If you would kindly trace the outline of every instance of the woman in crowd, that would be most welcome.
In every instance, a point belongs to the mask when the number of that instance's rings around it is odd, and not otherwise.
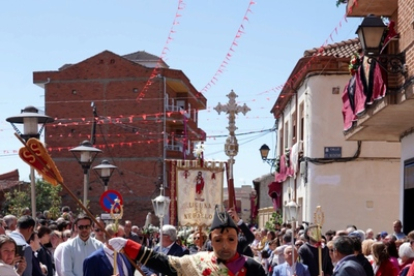
[[[372,254],[372,249],[371,251],[372,245],[375,241],[371,239],[367,239],[362,242],[362,254],[366,257],[373,267],[373,268],[375,267],[374,262],[374,260]]]
[[[27,264],[23,256],[16,255],[17,251],[17,246],[15,241],[11,237],[4,235],[0,235],[0,275],[17,276],[21,276],[26,268]]]
[[[393,264],[395,268],[399,271],[399,267],[398,258],[399,256],[397,247],[396,242],[396,238],[392,235],[387,235],[383,242],[386,245],[387,251],[389,255],[391,263]]]
[[[375,276],[398,276],[398,271],[391,262],[389,256],[387,249],[385,244],[381,242],[374,242],[371,249],[374,260],[375,266],[374,270]]]
[[[38,251],[38,256],[39,261],[45,265],[46,265],[47,269],[47,276],[53,276],[54,274],[54,265],[53,256],[50,252],[46,247],[46,245],[50,243],[51,238],[50,237],[51,231],[49,227],[45,226],[41,226],[38,230],[38,235],[40,243],[40,248]]]
[[[53,230],[50,234],[50,241],[51,247],[48,248],[48,249],[53,257],[54,252],[56,248],[62,241],[62,233],[57,230]],[[70,236],[70,233],[69,234]]]
[[[399,276],[406,276],[408,271],[414,260],[414,253],[409,242],[407,242],[402,244],[401,244],[399,248],[400,265],[400,269]]]
[[[32,249],[32,276],[46,276],[47,274],[47,267],[39,261],[38,256],[38,251],[41,247],[40,242],[38,235],[36,231],[31,234],[29,241],[30,245]]]

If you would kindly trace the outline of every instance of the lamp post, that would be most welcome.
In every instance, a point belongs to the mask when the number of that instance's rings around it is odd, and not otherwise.
[[[40,135],[43,130],[46,123],[54,122],[54,119],[46,115],[39,114],[38,109],[32,106],[28,106],[22,110],[21,109],[21,113],[15,116],[7,118],[6,121],[10,123],[16,132],[20,137],[26,141],[31,138],[35,138],[39,139]],[[30,166],[31,191],[31,202],[32,216],[35,220],[36,216],[36,202],[35,183],[35,179],[34,168]],[[14,125],[16,124],[23,124],[23,133]],[[38,124],[43,124],[39,131],[38,129]]]
[[[298,210],[298,206],[295,201],[291,200],[285,205],[285,210],[287,219],[292,222],[292,240],[291,238],[292,246],[292,275],[296,274],[295,273],[295,268],[294,264],[295,262],[294,255],[295,257],[294,250],[294,242],[295,228],[295,224],[297,220]]]
[[[89,140],[84,140],[80,145],[80,146],[70,149],[69,151],[73,153],[78,162],[82,167],[84,175],[84,196],[83,203],[85,207],[87,206],[88,188],[88,172],[90,168],[90,167],[97,155],[98,154],[102,152],[102,151],[92,146],[92,145]]]
[[[96,166],[92,168],[98,175],[100,178],[104,183],[104,191],[107,191],[108,189],[108,183],[115,169],[117,169],[117,166],[110,164],[111,163],[107,160],[105,159],[101,161],[101,164]]]
[[[160,190],[160,195],[153,199],[152,198],[152,202],[155,214],[159,219],[160,221],[160,232],[159,230],[160,237],[159,244],[160,242],[160,247],[162,250],[162,233],[163,221],[164,217],[168,214],[168,210],[170,203],[170,198],[163,195],[163,191],[164,189],[161,185]]]
[[[397,54],[382,54],[383,43],[383,39],[384,33],[387,29],[387,26],[385,25],[380,17],[371,14],[364,18],[364,19],[358,27],[356,33],[358,35],[364,55],[368,56],[368,63],[374,60],[384,69],[389,72],[394,73],[400,73],[406,76],[405,56],[405,52]]]

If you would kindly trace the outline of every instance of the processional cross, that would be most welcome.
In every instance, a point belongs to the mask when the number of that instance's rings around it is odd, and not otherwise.
[[[219,116],[222,111],[228,114],[229,126],[225,128],[229,129],[229,134],[226,140],[225,147],[225,153],[229,158],[228,188],[229,194],[229,208],[233,207],[235,196],[234,191],[233,168],[234,158],[238,152],[238,144],[235,132],[237,129],[235,122],[235,118],[238,113],[242,113],[244,115],[251,110],[244,102],[243,106],[238,105],[235,100],[239,96],[233,90],[226,96],[230,99],[227,104],[223,105],[219,102],[217,106],[214,109],[218,112]]]

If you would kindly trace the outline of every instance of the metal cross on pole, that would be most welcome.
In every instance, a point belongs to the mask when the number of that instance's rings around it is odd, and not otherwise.
[[[229,130],[229,134],[226,140],[225,147],[225,153],[229,158],[228,162],[229,166],[228,179],[229,203],[229,208],[233,207],[235,200],[234,189],[233,170],[234,158],[238,152],[238,144],[235,132],[237,129],[235,122],[235,118],[238,113],[243,113],[244,116],[251,109],[245,104],[242,106],[238,105],[235,100],[239,96],[232,90],[227,96],[229,100],[227,104],[223,105],[220,102],[214,109],[218,112],[219,116],[222,111],[228,114],[229,126],[226,128]]]

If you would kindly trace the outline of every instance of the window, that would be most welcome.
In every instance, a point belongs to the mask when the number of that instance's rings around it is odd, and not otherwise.
[[[300,141],[303,141],[304,137],[304,103],[302,102],[299,107],[299,116],[300,120],[299,131],[299,137]]]
[[[292,144],[295,144],[297,140],[297,114],[296,109],[295,111],[292,115]]]
[[[410,189],[414,188],[414,159],[411,159],[404,162],[404,189]]]
[[[176,101],[178,109],[186,110],[186,105],[185,100],[178,100]]]
[[[282,153],[284,153],[285,149],[286,148],[289,148],[290,147],[289,140],[289,122],[287,122],[289,121],[285,122],[285,135],[284,139],[285,143],[285,148],[283,148],[282,149]]]
[[[284,143],[283,139],[284,141],[283,137],[284,139],[283,125],[281,129],[280,128],[279,137],[280,141],[279,142],[280,147],[279,150],[279,155],[282,155],[284,152]]]

